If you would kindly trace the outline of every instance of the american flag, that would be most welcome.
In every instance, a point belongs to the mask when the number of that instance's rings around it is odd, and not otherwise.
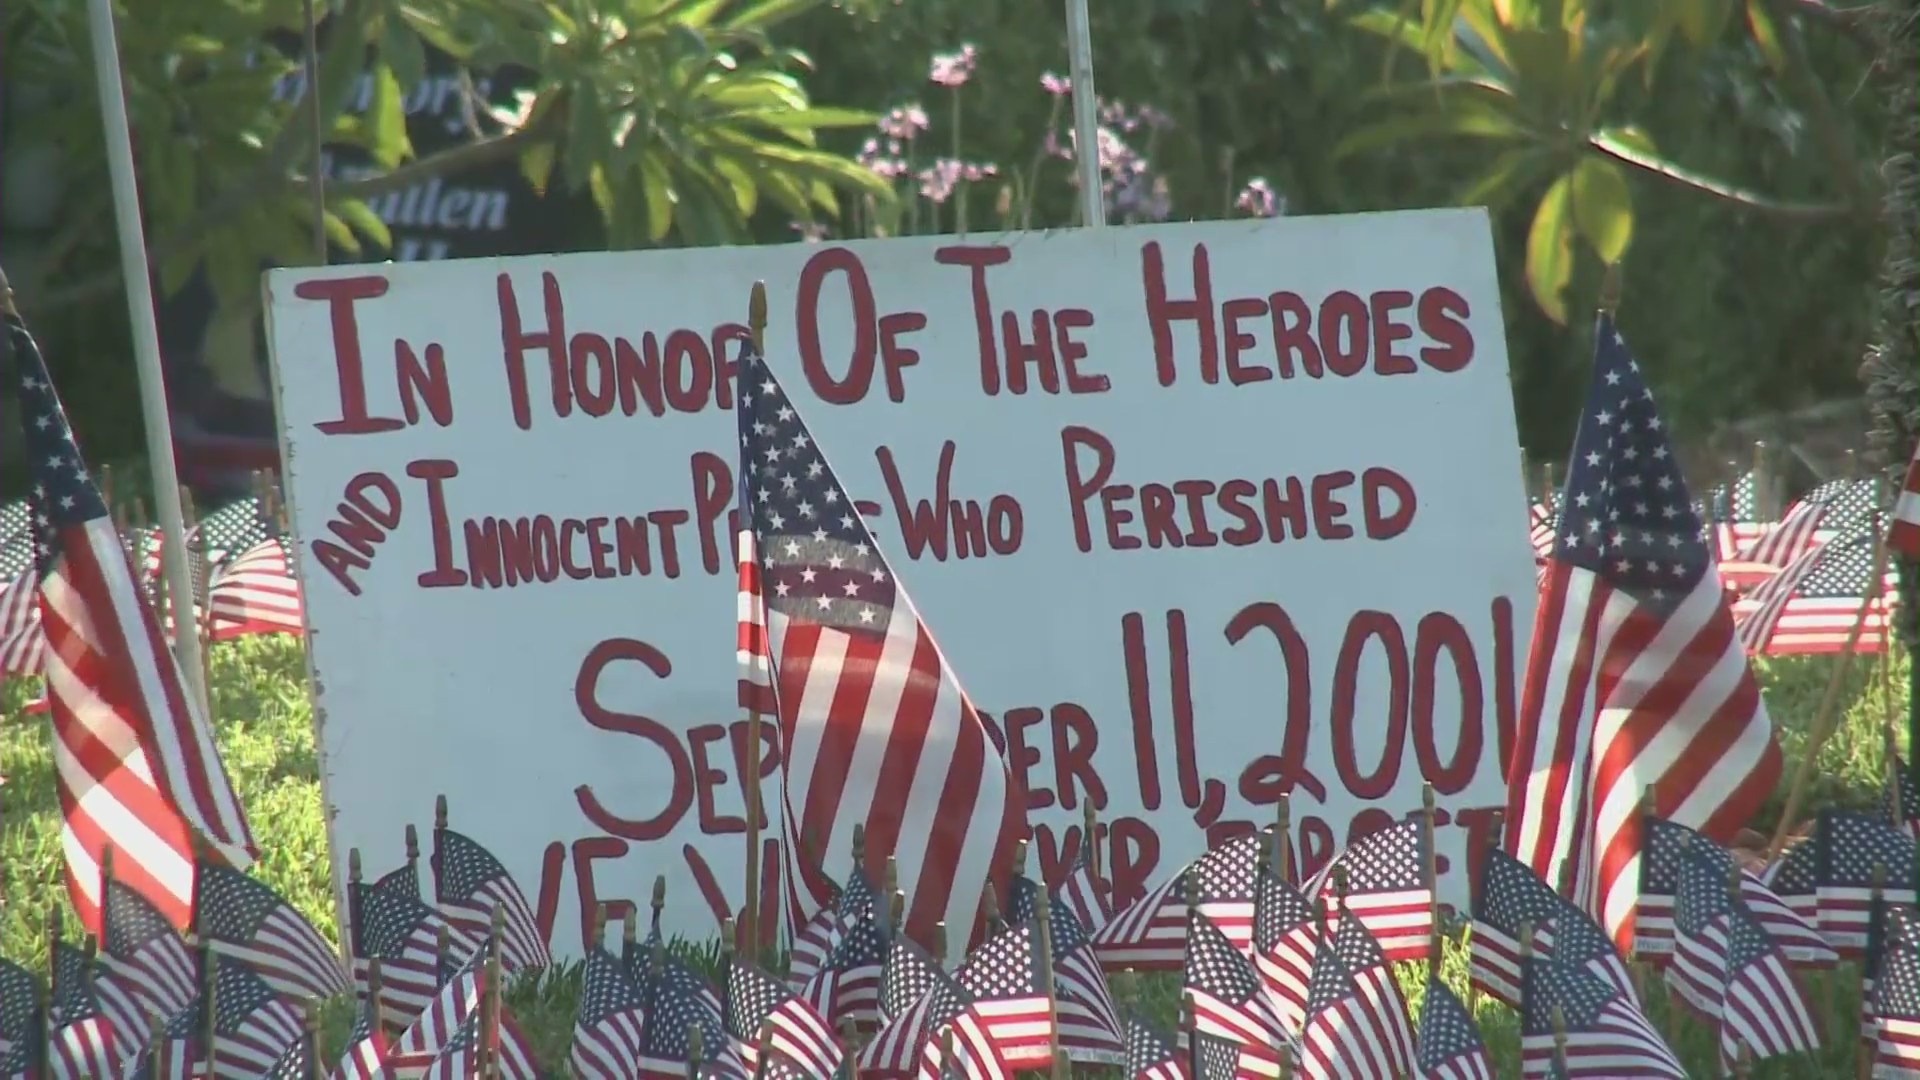
[[[339,1062],[329,1075],[329,1080],[384,1080],[383,1074],[388,1054],[385,1024],[376,1017],[378,1006],[372,999],[358,1003],[354,1023],[348,1032],[345,1049]]]
[[[1728,873],[1691,845],[1681,853],[1677,895],[1673,913],[1673,950],[1665,971],[1665,980],[1680,1000],[1708,1021],[1720,1019],[1728,971],[1726,965],[1729,923],[1737,906],[1731,894]]]
[[[1920,1071],[1920,929],[1912,912],[1889,908],[1887,921],[1886,949],[1873,990],[1872,1009],[1876,1024],[1874,1059],[1876,1077],[1910,1076]]]
[[[1125,1034],[1126,1040],[1125,1072],[1127,1080],[1187,1080],[1185,1063],[1171,1040],[1162,1035],[1144,1020],[1134,1016],[1127,1021]]]
[[[1894,775],[1893,782],[1883,782],[1879,806],[1883,820],[1911,837],[1920,837],[1920,786],[1916,785],[1913,774],[1904,759],[1894,753],[1889,766]]]
[[[1195,910],[1190,916],[1183,985],[1194,1010],[1194,1030],[1231,1041],[1243,1049],[1242,1068],[1263,1076],[1279,1076],[1278,1047],[1290,1044],[1292,1038],[1266,993],[1260,978],[1238,947],[1204,915]]]
[[[1418,1039],[1417,1080],[1493,1080],[1493,1072],[1486,1048],[1470,1015],[1455,994],[1439,979],[1430,975],[1421,1008]]]
[[[1741,644],[1749,653],[1775,655],[1830,653],[1844,650],[1857,625],[1860,629],[1853,648],[1862,653],[1877,652],[1891,613],[1898,572],[1891,564],[1883,566],[1881,582],[1873,579],[1877,540],[1867,518],[1862,520],[1851,531],[1807,552],[1735,606]]]
[[[316,1060],[308,1040],[303,1038],[287,1048],[261,1080],[307,1080],[311,1074]]]
[[[1743,1046],[1757,1059],[1814,1051],[1820,1046],[1818,1026],[1806,997],[1791,972],[1788,961],[1764,926],[1747,912],[1744,903],[1735,902],[1729,917],[1726,950],[1727,981],[1724,989],[1719,1042],[1722,1068],[1731,1069]]]
[[[941,920],[964,933],[971,930],[990,868],[1006,865],[1015,839],[1025,832],[1023,808],[984,726],[814,439],[758,351],[750,348],[741,359],[738,410],[742,472],[752,475],[750,517],[767,609],[769,648],[778,678],[784,784],[796,835],[819,837],[827,848],[849,843],[854,825],[865,824],[868,848],[895,854],[910,903],[907,925],[925,933]]]
[[[202,860],[196,866],[194,930],[202,939],[220,942],[222,953],[249,966],[279,993],[297,997],[328,998],[348,990],[350,983],[332,946],[271,887],[229,867]]]
[[[464,1019],[422,1075],[422,1080],[468,1080],[478,1074],[483,1014],[477,1008]],[[542,1075],[535,1064],[530,1044],[503,1004],[497,1011],[497,1028],[493,1035],[491,1059],[495,1067],[487,1076],[501,1080],[541,1080]]]
[[[1391,962],[1426,958],[1432,929],[1432,887],[1425,877],[1428,841],[1424,822],[1416,818],[1405,820],[1357,839],[1317,873],[1306,892],[1308,900],[1333,901],[1331,884],[1342,869],[1346,874],[1345,905],[1367,928]]]
[[[1192,1054],[1193,1074],[1194,1080],[1252,1080],[1273,1075],[1277,1066],[1269,1051],[1255,1052],[1231,1040],[1204,1033],[1195,1033]],[[1283,1048],[1279,1053],[1290,1054],[1290,1048]]]
[[[38,602],[39,575],[35,572],[35,530],[28,500],[17,499],[0,506],[0,675],[40,675],[44,669],[45,649]]]
[[[1887,543],[1888,549],[1911,560],[1920,559],[1920,445],[1918,443],[1897,495],[1890,519]]]
[[[380,996],[384,1022],[394,1028],[407,1026],[433,999],[440,984],[439,937],[445,924],[439,914],[415,897],[380,883],[353,882],[349,886],[349,935],[357,994],[363,998],[367,995],[367,961],[377,959],[381,966]]]
[[[1782,568],[1807,551],[1831,539],[1836,529],[1844,530],[1853,521],[1870,517],[1877,507],[1875,484],[1871,479],[1840,479],[1823,483],[1798,500],[1786,513],[1779,524],[1768,529],[1740,556],[1744,561]]]
[[[123,1047],[132,1049],[147,1041],[154,1017],[173,1017],[188,1008],[199,992],[198,970],[195,958],[171,924],[151,903],[115,878],[105,882],[100,959],[104,974],[95,984],[103,1008]]]
[[[745,467],[737,472],[735,509],[739,511],[736,544],[737,574],[737,626],[738,702],[741,707],[769,716],[779,716],[775,692],[775,679],[768,635],[766,608],[761,583],[760,557],[752,517],[743,512],[752,503],[751,474]]]
[[[1740,562],[1746,552],[1774,526],[1774,522],[1761,520],[1758,495],[1758,478],[1752,471],[1740,473],[1733,481],[1713,486],[1696,507],[1702,518],[1712,526],[1711,534],[1715,559],[1720,562]]]
[[[43,1060],[45,1025],[40,1006],[37,983],[32,973],[9,961],[0,958],[0,1078],[7,1080],[39,1080],[39,1070]]]
[[[258,1080],[270,1070],[290,1045],[303,1038],[303,1021],[293,1008],[245,965],[211,952],[202,954],[212,966],[211,982],[213,1017],[212,1075],[220,1080]],[[152,1054],[163,1055],[169,1076],[200,1077],[208,1059],[205,995],[196,995],[187,1008],[170,1017],[157,1046],[149,1046],[128,1071],[129,1076],[144,1076],[152,1067]]]
[[[1081,924],[1091,933],[1099,930],[1112,916],[1110,886],[1095,873],[1090,857],[1094,842],[1091,832],[1084,834],[1068,873],[1055,889],[1059,898],[1067,904]]]
[[[796,990],[814,979],[835,956],[845,935],[839,912],[835,906],[827,906],[819,909],[795,934],[789,948],[788,985]]]
[[[54,941],[50,961],[49,1025],[50,1032],[47,1058],[53,1080],[82,1080],[110,1074],[122,1055],[112,1026],[105,1013],[95,989],[96,965],[90,953],[63,941]]]
[[[1589,972],[1630,997],[1634,992],[1632,977],[1610,939],[1586,913],[1557,894],[1520,862],[1499,849],[1489,850],[1472,902],[1469,974],[1471,984],[1503,1002],[1518,1007],[1521,978],[1520,933],[1522,923],[1533,923],[1533,955]]]
[[[1268,997],[1285,1030],[1298,1033],[1304,1025],[1315,958],[1323,939],[1320,914],[1296,889],[1273,872],[1271,865],[1263,861],[1257,880],[1252,958]]]
[[[1042,965],[1037,925],[1030,923],[1001,931],[974,950],[955,976],[973,999],[973,1009],[984,1021],[988,1038],[995,1044],[1003,1059],[1011,1068],[1046,1068],[1051,1062],[1054,1031],[1049,994],[1045,991],[1049,968]]]
[[[508,972],[538,970],[552,962],[546,939],[528,901],[503,865],[488,851],[472,839],[449,828],[437,827],[434,831],[434,851],[431,862],[434,873],[436,898],[441,915],[456,938],[462,939],[469,950],[478,949],[490,933],[493,910],[499,907],[505,914],[500,961]]]
[[[99,929],[99,858],[109,844],[117,851],[119,877],[158,905],[176,927],[186,924],[193,881],[190,827],[208,837],[227,861],[244,868],[254,849],[244,812],[230,784],[206,719],[184,686],[174,657],[140,590],[103,501],[82,460],[35,341],[17,322],[8,321],[8,341],[21,391],[20,414],[33,485],[30,500],[36,525],[41,618],[48,644],[46,666],[69,893],[85,927]]]
[[[450,961],[443,967],[436,966],[436,984],[430,1000],[392,1044],[386,1067],[397,1078],[419,1077],[457,1035],[465,1022],[480,1011],[488,989],[485,952],[477,952],[458,965]]]
[[[1890,908],[1882,899],[1871,902],[1865,948],[1859,962],[1861,979],[1860,1016],[1860,1038],[1868,1043],[1874,1040],[1876,1031],[1873,1003],[1875,982],[1884,965],[1886,953],[1887,924]]]
[[[658,968],[650,970],[643,986],[645,1023],[639,1076],[644,1080],[678,1080],[685,1075],[690,1048],[689,1030],[697,1025],[701,1031],[703,1064],[717,1075],[743,1079],[749,1074],[726,1033],[721,1008],[716,1006],[712,992],[692,969],[674,956],[662,952]]]
[[[584,1080],[625,1080],[639,1074],[645,1024],[643,993],[622,962],[597,943],[588,953],[584,962],[583,983],[569,1059],[574,1075]]]
[[[802,1074],[818,1080],[830,1080],[843,1061],[844,1054],[829,1021],[807,1001],[786,989],[777,978],[736,957],[728,970],[723,1024],[748,1068],[758,1065],[762,1038],[770,1034],[770,1049],[799,1067]]]
[[[1093,934],[1094,947],[1103,965],[1108,969],[1177,970],[1183,965],[1188,913],[1186,897],[1187,872],[1184,868],[1135,902],[1123,908]]]
[[[1506,846],[1545,880],[1555,880],[1562,860],[1575,864],[1574,896],[1623,947],[1630,940],[1639,848],[1637,795],[1653,785],[1658,813],[1722,839],[1755,814],[1779,777],[1779,752],[1754,678],[1739,647],[1698,515],[1693,510],[1652,397],[1607,313],[1598,319],[1593,383],[1574,445],[1554,566],[1538,606],[1511,766]]]
[[[1675,905],[1684,857],[1708,860],[1723,886],[1731,879],[1734,863],[1732,854],[1695,831],[1656,816],[1642,819],[1643,855],[1635,915],[1634,958],[1660,961],[1671,949]],[[1788,902],[1773,892],[1757,875],[1741,869],[1741,891],[1745,901],[1794,962],[1807,966],[1826,966],[1839,959],[1818,929]]]
[[[1862,955],[1871,918],[1875,867],[1883,869],[1881,895],[1887,904],[1909,906],[1915,904],[1916,854],[1915,841],[1892,827],[1865,814],[1829,810],[1821,812],[1817,826],[1821,859],[1817,890],[1820,931],[1842,956],[1855,960]]]
[[[1204,915],[1244,953],[1252,949],[1255,900],[1255,879],[1267,852],[1268,833],[1256,832],[1235,838],[1209,851],[1193,863],[1187,874],[1195,908]]]
[[[1124,1059],[1124,1038],[1111,992],[1086,929],[1063,896],[1046,891],[1059,1045],[1071,1060],[1117,1064]],[[1011,882],[1007,918],[1015,927],[1032,924],[1043,889],[1025,875],[1016,875]]]
[[[1554,1009],[1561,1010],[1565,1040],[1565,1074],[1568,1080],[1617,1080],[1623,1076],[1643,1080],[1687,1080],[1688,1075],[1670,1049],[1628,997],[1607,982],[1581,970],[1550,961],[1531,960],[1525,965],[1522,1018],[1522,1076],[1530,1080],[1547,1077],[1553,1061],[1555,1040]]]
[[[264,539],[217,565],[211,572],[207,595],[211,636],[217,641],[253,634],[276,633],[304,634],[303,597],[293,567],[290,541],[283,535],[275,534]]]
[[[1381,1080],[1410,1074],[1417,1059],[1417,1047],[1405,1000],[1378,942],[1351,910],[1342,913],[1331,941],[1316,955],[1313,982],[1302,1039],[1302,1076],[1318,1080]]]
[[[986,1022],[973,1007],[972,997],[954,978],[936,970],[931,987],[911,1007],[884,1026],[858,1056],[859,1076],[876,1080],[910,1077],[929,1080],[952,1073],[970,1080],[1009,1080],[1015,1072],[1001,1056],[997,1043],[988,1035]],[[942,1045],[950,1031],[954,1061],[946,1064]]]
[[[1819,922],[1818,891],[1822,856],[1820,850],[1822,842],[1817,830],[1815,835],[1804,838],[1792,844],[1776,859],[1765,867],[1761,879],[1768,889],[1807,924],[1817,927]]]
[[[869,1030],[879,1019],[882,982],[894,937],[888,915],[876,898],[863,873],[856,873],[850,880],[838,907],[844,930],[829,965],[835,974],[834,1022],[849,1020]]]
[[[901,937],[895,939],[889,948],[878,1000],[878,1013],[890,1022],[903,1016],[940,982],[942,966],[914,941]]]

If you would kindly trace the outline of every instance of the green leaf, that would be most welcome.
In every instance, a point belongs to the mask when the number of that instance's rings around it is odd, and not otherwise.
[[[556,159],[557,147],[553,142],[539,142],[523,150],[519,158],[519,164],[522,175],[538,195],[545,196]]]
[[[649,154],[639,160],[639,171],[646,212],[646,234],[649,243],[658,243],[666,236],[672,225],[674,210],[677,199],[668,171],[656,156]]]
[[[371,73],[373,94],[364,121],[366,148],[383,168],[392,169],[413,153],[408,132],[403,93],[393,67],[388,63],[379,63]]]
[[[730,30],[758,29],[763,30],[800,15],[820,5],[820,0],[762,0],[728,18],[723,25]]]
[[[1705,194],[1757,209],[1819,217],[1840,215],[1848,211],[1841,205],[1783,201],[1721,181],[1639,148],[1633,141],[1623,139],[1613,132],[1603,131],[1591,135],[1588,140],[1590,145],[1619,160]]]
[[[1779,30],[1768,7],[1767,0],[1746,0],[1746,15],[1750,33],[1769,68],[1776,73],[1785,71],[1788,62]]]
[[[1538,146],[1527,146],[1506,149],[1472,182],[1455,197],[1457,205],[1499,207],[1516,191],[1529,184],[1554,155],[1550,149]]]
[[[357,199],[334,200],[328,208],[357,233],[365,237],[379,248],[389,251],[392,247],[392,237],[387,225],[364,201]]]
[[[363,250],[360,240],[345,220],[333,213],[329,212],[324,214],[323,220],[326,234],[331,245],[342,250],[351,255],[359,256]]]
[[[1637,126],[1629,126],[1600,129],[1595,136],[1595,140],[1604,140],[1611,145],[1629,149],[1638,154],[1650,157],[1658,154],[1657,147],[1651,135]]]
[[[416,87],[426,76],[427,61],[423,42],[394,11],[390,11],[382,23],[379,44],[379,58],[389,67],[403,92]]]
[[[1717,40],[1723,32],[1732,14],[1732,0],[1688,0],[1673,5],[1680,32],[1695,46],[1706,46]]]
[[[1519,120],[1510,114],[1484,103],[1462,99],[1452,103],[1453,107],[1387,118],[1356,130],[1336,144],[1332,157],[1336,161],[1385,146],[1416,139],[1452,136],[1509,140],[1525,138],[1531,133]]]
[[[590,170],[610,145],[612,129],[596,88],[590,83],[582,81],[570,88],[567,99],[567,137],[562,160],[569,189],[577,190],[588,182]]]
[[[1572,174],[1564,174],[1553,182],[1537,207],[1526,242],[1526,280],[1536,303],[1555,322],[1564,325],[1567,320],[1565,292],[1571,279],[1573,261],[1570,224]]]
[[[1622,168],[1614,161],[1589,154],[1579,162],[1571,173],[1571,202],[1574,220],[1580,232],[1603,262],[1610,265],[1620,262],[1631,240],[1633,229],[1633,211],[1630,192]]]

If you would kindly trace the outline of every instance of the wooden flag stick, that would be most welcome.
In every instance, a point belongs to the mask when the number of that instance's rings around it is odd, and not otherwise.
[[[1290,1044],[1283,1042],[1278,1046],[1278,1080],[1292,1080],[1295,1074],[1292,1050]]]
[[[189,560],[190,581],[193,592],[185,606],[185,618],[190,620],[199,644],[199,660],[201,667],[201,684],[204,689],[209,722],[213,721],[212,677],[210,648],[212,624],[211,569],[210,555],[204,530],[198,529],[197,514],[191,490],[183,484],[179,493],[183,516],[184,538],[191,554],[198,558]],[[174,618],[182,618],[180,603],[174,604]]]
[[[1876,862],[1872,868],[1869,913],[1870,937],[1877,933],[1880,953],[1883,957],[1890,950],[1887,941],[1889,925],[1883,906],[1887,868],[1884,863]],[[1856,1080],[1869,1080],[1874,1062],[1876,1042],[1872,1037],[1861,1035],[1857,1037],[1856,1066]],[[1868,959],[1863,959],[1861,964],[1862,994],[1861,1017],[1873,1017],[1869,985],[1877,975],[1868,965]],[[1869,952],[1873,943],[1869,941]]]
[[[52,1013],[50,1001],[57,998],[59,990],[57,956],[63,933],[61,909],[56,905],[49,906],[45,926],[48,961],[47,993],[49,1004],[41,1011],[43,1045],[44,1049],[40,1066],[40,1080],[53,1080],[52,1053],[53,1039],[58,1026]]]
[[[1514,1013],[1520,1017],[1525,1017],[1526,975],[1533,956],[1534,926],[1532,920],[1523,920],[1518,924],[1517,945],[1517,976],[1514,982]]]
[[[990,935],[996,935],[1007,929],[1007,924],[999,908],[997,894],[993,882],[989,879],[982,887],[981,909],[984,922]]]
[[[150,1035],[148,1046],[150,1073],[150,1080],[169,1080],[169,1072],[163,1051],[166,1041],[166,1022],[156,1010],[150,1013]],[[190,1074],[192,1070],[192,1062],[188,1061],[187,1067]]]
[[[1100,847],[1097,811],[1090,793],[1082,793],[1083,817],[1083,842],[1089,874],[1097,887],[1103,867]]]
[[[689,1024],[687,1035],[686,1080],[699,1080],[703,1062],[703,1032],[699,1023]]]
[[[418,876],[418,863],[420,851],[416,828],[413,824],[409,823],[404,826],[404,833],[405,867],[416,880]]]
[[[1197,1010],[1191,990],[1184,990],[1180,1002],[1180,1030],[1185,1042],[1186,1056],[1186,1076],[1191,1077],[1198,1077],[1202,1075],[1200,1068],[1200,1056],[1197,1038]]]
[[[501,1004],[503,971],[502,956],[502,943],[505,921],[505,909],[497,904],[492,910],[489,934],[485,948],[485,984],[483,988],[481,1026],[481,1080],[496,1080],[502,1073],[500,1058]]]
[[[303,1034],[305,1046],[305,1080],[320,1080],[324,1075],[321,1059],[322,1050],[321,1039],[321,1018],[322,1000],[316,997],[309,997],[304,1001],[303,1020]]]
[[[1805,749],[1788,792],[1779,823],[1769,848],[1769,860],[1777,859],[1784,847],[1787,836],[1797,823],[1800,807],[1821,750],[1837,725],[1840,713],[1839,698],[1873,604],[1882,595],[1888,554],[1883,531],[1876,536],[1870,587],[1865,590],[1849,630],[1843,650],[1833,666]]]
[[[1429,974],[1432,979],[1438,979],[1442,960],[1442,931],[1437,890],[1437,855],[1435,841],[1435,793],[1431,782],[1422,785],[1422,875],[1428,894],[1429,917],[1430,923],[1428,950]]]
[[[1067,1076],[1067,1062],[1058,1036],[1058,1008],[1053,972],[1050,907],[1047,897],[1043,895],[1036,900],[1033,921],[1037,940],[1040,989],[1048,1000],[1049,1060],[1053,1080],[1064,1080]]]
[[[765,1080],[770,1061],[774,1053],[774,1025],[770,1022],[762,1024],[758,1035],[753,1080]]]
[[[1280,881],[1292,884],[1292,875],[1290,867],[1290,797],[1284,793],[1279,796],[1276,805],[1276,816],[1272,856],[1274,872]]]
[[[845,1071],[846,1080],[859,1080],[858,1057],[862,1045],[858,1029],[851,1017],[841,1021],[839,1031],[843,1055],[842,1067]]]
[[[208,1077],[214,1075],[218,1040],[217,964],[211,943],[202,940],[196,949],[202,986],[202,1040],[201,1052]],[[191,1074],[193,1063],[189,1054],[188,1068]]]
[[[652,889],[650,905],[651,914],[650,935],[657,938],[660,934],[662,916],[667,894],[666,879],[664,875],[657,875]]]
[[[369,1033],[384,1033],[386,1026],[382,998],[383,985],[382,964],[378,957],[368,959],[367,966],[367,1002]]]
[[[750,704],[745,709],[746,731],[746,750],[742,781],[746,832],[745,881],[746,893],[741,910],[741,925],[747,946],[757,955],[760,940],[757,904],[760,894],[760,863],[762,803],[760,785],[762,718],[759,710]],[[764,282],[756,281],[750,291],[748,321],[752,348],[756,355],[764,356],[764,340],[767,321],[767,296]],[[738,507],[744,527],[748,507]]]
[[[1552,1062],[1556,1071],[1553,1075],[1564,1076],[1567,1070],[1566,1053],[1567,1038],[1564,1013],[1561,1006],[1555,1005],[1552,1010],[1551,1017],[1553,1040]]]

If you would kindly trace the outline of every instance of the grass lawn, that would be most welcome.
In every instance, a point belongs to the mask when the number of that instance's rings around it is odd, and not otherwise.
[[[213,648],[213,690],[221,746],[263,852],[256,871],[332,937],[336,928],[302,658],[297,641],[287,637],[254,637]],[[0,955],[33,968],[45,967],[45,916],[51,903],[64,907],[58,816],[45,721],[20,715],[30,688],[14,682],[0,694],[0,811]],[[1850,675],[1841,700],[1847,703],[1844,720],[1819,756],[1810,806],[1873,804],[1885,763],[1881,732],[1888,706],[1875,658],[1862,658]],[[1807,976],[1806,987],[1822,1017],[1829,1047],[1818,1057],[1757,1064],[1755,1078],[1836,1078],[1853,1076],[1859,973],[1845,967]],[[523,980],[509,990],[508,1002],[552,1075],[566,1075],[564,1063],[579,982],[576,969],[561,969]],[[1809,728],[1832,669],[1831,659],[1763,662],[1762,678],[1791,772],[1805,752]],[[1683,1015],[1672,1015],[1656,979],[1646,1009],[1697,1077],[1717,1076],[1714,1030]],[[1178,991],[1178,976],[1119,974],[1112,981],[1119,1005],[1171,1025]],[[1516,1017],[1502,1006],[1482,1002],[1477,1016],[1502,1078],[1519,1077]],[[1461,993],[1465,990],[1466,949],[1457,942],[1449,948],[1442,975]],[[329,1047],[340,1045],[352,1006],[343,999],[328,1006]],[[1898,660],[1892,672],[1895,705],[1904,716],[1906,663]],[[1753,825],[1765,833],[1777,820],[1785,783]],[[1425,972],[1407,964],[1402,976],[1417,1009]],[[1076,1067],[1076,1073],[1114,1075],[1119,1070]]]

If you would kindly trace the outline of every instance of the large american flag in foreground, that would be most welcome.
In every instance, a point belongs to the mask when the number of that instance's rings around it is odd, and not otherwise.
[[[966,695],[806,426],[757,350],[749,348],[741,361],[737,408],[742,474],[751,474],[746,494],[767,612],[769,652],[777,675],[785,796],[794,819],[787,834],[814,838],[822,850],[845,850],[856,824],[865,824],[867,849],[897,856],[901,886],[909,898],[908,926],[924,934],[942,919],[964,937],[971,931],[989,870],[1007,865],[1013,842],[1025,825],[1003,761]],[[799,899],[820,907],[829,898],[817,892]]]
[[[1574,895],[1622,945],[1630,940],[1640,846],[1637,816],[1642,789],[1653,786],[1656,812],[1723,841],[1756,811],[1779,775],[1779,753],[1760,694],[1736,637],[1712,558],[1652,396],[1607,313],[1598,319],[1593,382],[1574,444],[1558,540],[1537,612],[1510,774],[1508,849],[1549,882],[1569,858],[1576,868]]]
[[[250,859],[254,842],[200,706],[185,692],[175,659],[145,601],[104,503],[81,458],[36,344],[22,325],[10,319],[5,332],[20,397],[20,416],[33,487],[30,501],[37,531],[40,615],[46,639],[46,667],[69,894],[85,926],[99,931],[100,855],[109,844],[118,852],[116,874],[184,927],[192,899],[193,861],[189,829],[205,834],[227,861],[243,867]]]

